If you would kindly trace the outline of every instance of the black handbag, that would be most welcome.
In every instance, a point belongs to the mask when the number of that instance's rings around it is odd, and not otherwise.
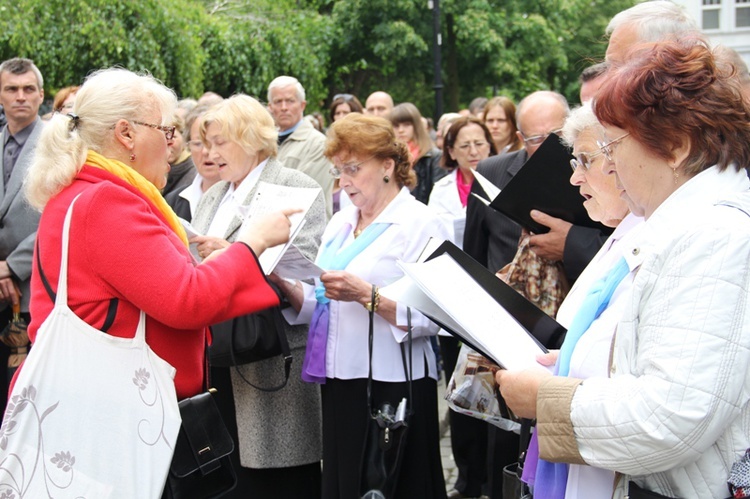
[[[248,384],[259,390],[268,392],[277,391],[283,388],[288,381],[293,360],[288,343],[280,307],[273,307],[257,313],[244,315],[212,326],[212,343],[209,349],[210,364],[214,367],[235,367],[275,357],[281,355],[284,361],[285,379],[279,386],[271,387],[261,387],[254,384],[245,377],[240,370],[236,369],[241,378]]]
[[[628,497],[631,499],[676,499],[655,492],[649,491],[640,487],[634,481],[629,481],[628,486]]]
[[[229,457],[234,448],[234,443],[224,423],[212,394],[213,389],[178,402],[182,420],[182,425],[179,432],[163,498],[168,499],[205,499],[216,498],[235,488],[237,481],[237,477]]]
[[[412,345],[411,310],[407,309],[409,355],[410,367],[408,371],[406,357],[403,345],[401,345],[402,358],[405,374],[409,382],[409,399],[396,408],[388,402],[384,403],[374,412],[372,406],[372,357],[374,312],[370,310],[369,333],[369,354],[370,362],[367,389],[369,419],[361,465],[359,493],[362,499],[390,499],[394,497],[407,442],[409,408],[412,398],[412,372],[411,365]],[[372,299],[371,303],[376,303],[375,286],[373,286]]]
[[[526,454],[530,439],[530,432],[532,425],[532,420],[526,419],[522,419],[521,424],[519,446],[519,457],[518,462],[508,465],[503,468],[502,499],[530,499],[533,497],[529,489],[528,485],[521,480]]]

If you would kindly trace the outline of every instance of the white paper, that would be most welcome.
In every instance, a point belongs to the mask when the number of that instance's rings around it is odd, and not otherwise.
[[[454,240],[459,247],[463,247],[463,242],[466,224],[466,218],[465,213],[464,215],[453,219],[453,226]]]
[[[190,222],[182,218],[178,217],[181,224],[184,228],[186,232],[188,240],[194,237],[203,235],[194,228]],[[197,249],[198,243],[189,243],[189,249],[191,253],[196,259],[197,261],[201,261],[202,259],[199,254]]]
[[[503,367],[510,369],[547,369],[536,361],[536,356],[545,352],[525,329],[499,304],[456,262],[446,253],[427,262],[419,263],[397,263],[412,282],[398,282],[399,286],[390,286],[381,290],[382,295],[415,308],[443,323],[449,328],[463,335]],[[422,293],[417,293],[415,287]]]
[[[320,192],[321,188],[303,188],[278,185],[260,181],[252,201],[248,205],[238,206],[238,213],[243,222],[238,234],[243,234],[252,224],[253,217],[285,209],[296,208],[303,210],[289,217],[291,224],[289,241],[285,244],[266,249],[259,258],[262,268],[267,275],[271,273],[282,256],[290,246],[302,227],[305,216]]]
[[[298,280],[306,280],[320,277],[323,270],[301,253],[301,252],[295,245],[291,245],[283,254],[275,267],[274,272],[285,279]]]
[[[475,170],[471,170],[473,173],[475,178],[480,185],[489,197],[490,202],[494,200],[500,192],[501,190],[491,182],[487,178],[480,174]],[[476,196],[479,197],[481,200],[481,196]]]
[[[489,206],[491,202],[483,197],[479,195],[476,193],[472,192],[471,195],[480,201],[487,206]]]
[[[417,259],[418,262],[423,262],[437,250],[439,246],[443,244],[445,240],[440,238],[430,237],[427,243],[424,247],[421,253]]]

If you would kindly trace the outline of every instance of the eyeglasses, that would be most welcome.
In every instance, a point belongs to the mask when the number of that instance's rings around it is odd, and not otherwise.
[[[626,133],[619,137],[608,142],[597,141],[597,144],[609,162],[614,162],[613,155],[614,150],[614,146],[618,144],[625,138],[630,134]]]
[[[337,94],[333,96],[333,101],[340,99],[344,100],[346,102],[353,100],[354,96],[351,94],[346,93],[342,94]]]
[[[542,143],[546,140],[548,136],[552,134],[559,135],[562,131],[562,129],[556,129],[545,134],[535,135],[536,136],[527,137],[521,132],[520,132],[523,138],[524,142],[532,146],[538,145]]]
[[[593,164],[593,160],[603,154],[604,151],[600,149],[601,150],[591,153],[584,152],[580,153],[570,160],[570,164],[574,173],[578,167],[583,167],[585,171],[589,171]]]
[[[329,172],[335,179],[339,179],[343,173],[351,177],[355,176],[358,172],[361,166],[368,161],[372,160],[372,157],[358,163],[356,164],[344,164],[339,167],[335,166],[335,165],[330,168]]]
[[[140,125],[147,126],[156,129],[160,130],[165,133],[166,139],[169,141],[173,139],[176,130],[176,126],[170,126],[151,124],[134,120],[133,123]]]
[[[479,141],[471,143],[466,143],[456,146],[456,148],[464,152],[468,152],[473,146],[476,150],[480,150],[490,145],[485,141]]]
[[[188,142],[190,149],[196,151],[200,150],[204,148],[203,142],[199,140],[193,140]]]

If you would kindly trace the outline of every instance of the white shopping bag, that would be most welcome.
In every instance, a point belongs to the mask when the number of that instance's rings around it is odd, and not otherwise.
[[[142,311],[134,339],[112,336],[97,330],[78,318],[67,306],[67,270],[68,234],[74,200],[65,219],[61,269],[54,309],[39,329],[35,343],[14,385],[0,430],[0,495],[19,498],[160,498],[163,490],[181,422],[173,380],[175,369],[155,354],[145,342],[145,315]]]

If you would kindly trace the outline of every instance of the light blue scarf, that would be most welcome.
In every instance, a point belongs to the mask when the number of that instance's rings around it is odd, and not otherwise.
[[[321,282],[314,288],[317,302],[311,321],[302,369],[302,379],[307,382],[324,384],[326,377],[326,350],[328,333],[330,301],[325,295],[325,288]],[[319,267],[326,270],[344,270],[352,260],[366,248],[391,225],[387,223],[370,224],[350,245],[341,251],[342,246],[352,229],[351,224],[345,224],[334,238],[326,245],[317,262]]]

